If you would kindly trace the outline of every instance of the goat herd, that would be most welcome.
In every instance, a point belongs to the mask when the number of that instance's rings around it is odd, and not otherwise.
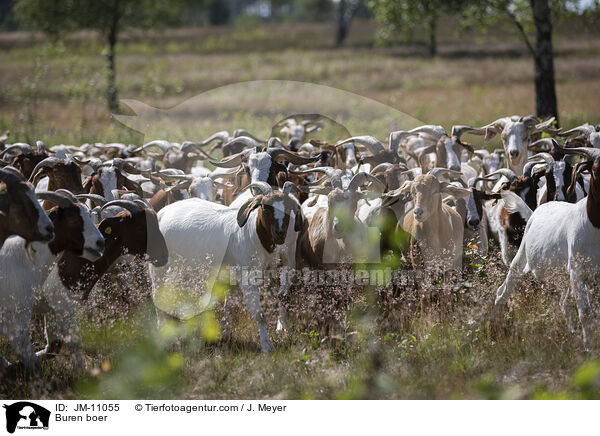
[[[244,130],[218,132],[201,142],[174,143],[158,139],[139,147],[115,143],[76,146],[8,143],[8,133],[0,141],[0,328],[22,365],[29,370],[39,370],[41,356],[60,345],[68,348],[75,365],[83,365],[74,315],[76,305],[84,304],[95,283],[123,256],[133,256],[136,263],[149,262],[147,270],[160,320],[170,315],[185,319],[195,314],[158,304],[157,294],[170,287],[195,292],[200,288],[185,281],[209,271],[203,285],[210,291],[222,266],[255,271],[280,271],[278,331],[286,329],[286,304],[292,273],[303,269],[324,270],[358,262],[366,243],[367,228],[380,233],[377,254],[397,254],[409,268],[427,272],[458,273],[462,270],[463,245],[468,244],[487,256],[489,236],[499,242],[503,262],[509,267],[506,280],[498,290],[493,312],[496,316],[524,273],[530,272],[539,280],[564,276],[571,283],[560,299],[562,309],[574,297],[587,348],[592,340],[591,312],[588,295],[600,273],[600,132],[589,123],[568,131],[553,128],[553,119],[541,122],[533,116],[501,118],[483,127],[454,126],[450,135],[440,126],[430,125],[391,133],[386,144],[371,136],[354,136],[333,144],[307,137],[327,127],[324,120],[315,116],[293,116],[276,124],[272,138],[262,140]],[[239,281],[246,306],[259,330],[261,349],[273,350],[260,300],[258,283]],[[34,307],[41,300],[54,312],[53,321],[46,329],[46,348],[34,352],[29,337]],[[500,136],[503,148],[490,153],[464,142],[464,135]],[[11,364],[0,355],[0,372]],[[409,244],[393,244],[402,233]],[[201,165],[208,160],[215,170]]]

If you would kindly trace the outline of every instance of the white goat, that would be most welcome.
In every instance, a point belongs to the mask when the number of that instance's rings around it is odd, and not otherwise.
[[[169,252],[169,263],[164,267],[159,268],[151,267],[153,287],[153,296],[157,302],[156,296],[161,287],[173,279],[172,274],[175,263],[182,262],[183,267],[197,272],[199,265],[207,267],[209,271],[214,272],[223,266],[232,266],[261,272],[272,263],[274,249],[285,241],[292,214],[296,216],[295,225],[300,226],[300,206],[296,199],[289,194],[295,185],[287,181],[282,192],[275,191],[266,183],[257,182],[250,185],[261,191],[261,195],[256,195],[239,208],[229,207],[195,198],[179,201],[163,208],[158,214],[160,230],[164,236]],[[273,348],[268,336],[264,314],[261,307],[257,283],[248,283],[244,279],[239,281],[248,308],[259,329],[261,349],[270,352]],[[181,318],[188,318],[190,314],[176,311],[170,314]],[[212,292],[214,278],[212,274],[207,283],[207,291]]]
[[[543,204],[535,210],[528,220],[523,239],[519,249],[510,266],[508,274],[504,282],[497,291],[494,309],[495,317],[499,314],[499,308],[513,292],[521,275],[531,271],[537,280],[550,279],[553,283],[562,275],[570,280],[570,288],[575,298],[580,320],[582,324],[584,345],[588,348],[592,340],[591,323],[591,310],[587,294],[598,282],[600,270],[600,198],[600,150],[592,148],[578,148],[564,149],[556,147],[567,154],[580,154],[592,161],[591,179],[589,196],[575,204],[555,201]]]
[[[496,135],[500,135],[504,147],[507,166],[518,176],[522,176],[528,155],[528,147],[531,141],[533,134],[540,132],[548,132],[555,133],[558,131],[550,127],[554,121],[553,117],[541,123],[533,116],[527,116],[523,117],[515,116],[501,118],[487,125],[480,128],[463,127],[470,129],[465,133],[471,133],[485,136],[486,143]]]

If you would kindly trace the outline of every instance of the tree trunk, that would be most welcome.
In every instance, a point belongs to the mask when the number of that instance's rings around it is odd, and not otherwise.
[[[115,49],[117,41],[118,33],[119,14],[118,9],[118,0],[115,0],[114,16],[107,36],[108,47],[107,58],[107,102],[109,111],[112,113],[117,113],[119,108],[118,101],[118,95],[116,81],[115,54]]]
[[[437,56],[437,39],[436,35],[437,29],[437,16],[434,14],[432,14],[429,19],[428,25],[429,29],[429,49],[431,58]]]
[[[346,0],[340,0],[338,5],[337,28],[336,44],[338,47],[342,45],[346,38],[348,31],[348,21],[346,17],[347,15],[347,4]]]
[[[545,118],[553,116],[558,120],[557,100],[555,84],[553,48],[552,43],[552,29],[551,12],[549,0],[530,0],[536,31],[536,44],[534,57],[535,71],[536,111],[537,116]]]

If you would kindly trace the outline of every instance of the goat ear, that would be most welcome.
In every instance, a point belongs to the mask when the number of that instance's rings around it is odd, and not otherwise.
[[[91,189],[92,185],[92,177],[94,176],[88,176],[85,180],[83,186],[84,192],[85,192],[89,193]]]
[[[495,136],[502,133],[502,127],[497,124],[492,124],[494,125],[489,125],[485,127],[484,126],[485,131],[484,140],[486,143],[491,140]]]
[[[248,201],[241,206],[238,212],[237,217],[238,226],[242,227],[245,225],[248,219],[251,212],[255,209],[261,205],[263,197],[262,195],[258,195],[248,200]]]
[[[136,182],[127,178],[127,177],[123,176],[123,184],[128,190],[133,191],[138,195],[143,198],[144,194],[142,189],[139,183]]]
[[[464,198],[468,197],[471,193],[472,192],[468,189],[461,188],[445,183],[441,183],[440,186],[440,191],[441,193],[445,193],[451,195],[456,198]]]
[[[41,168],[34,174],[33,175],[31,180],[33,185],[37,185],[39,181],[42,177],[46,176],[48,168],[44,167],[42,168]]]
[[[436,143],[425,147],[419,150],[419,159],[423,156],[427,154],[436,152],[437,147],[441,140]]]
[[[9,211],[10,203],[10,199],[8,193],[7,186],[5,182],[0,182],[0,216],[5,217],[8,215]]]
[[[303,229],[305,221],[305,218],[302,213],[301,208],[298,208],[295,213],[295,218],[294,229],[296,232],[300,232]]]

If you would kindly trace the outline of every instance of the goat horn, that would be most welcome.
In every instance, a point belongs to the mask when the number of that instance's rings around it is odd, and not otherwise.
[[[558,136],[565,137],[570,136],[574,134],[584,134],[588,139],[590,135],[596,131],[596,129],[591,125],[587,123],[569,130],[564,132],[559,133]]]
[[[442,126],[438,125],[423,125],[407,131],[400,131],[396,132],[400,139],[409,136],[422,134],[430,135],[435,138],[436,141],[443,136],[447,134],[445,130]]]
[[[499,125],[502,129],[505,127],[507,120],[510,117],[502,117],[482,127],[482,129],[493,128],[497,128]]]
[[[555,149],[563,153],[568,154],[574,154],[586,156],[589,159],[594,160],[600,157],[600,149],[589,147],[582,147],[564,148],[559,145],[557,141],[554,144]]]
[[[185,153],[190,151],[192,150],[197,153],[197,154],[202,156],[201,160],[208,159],[215,160],[215,158],[202,149],[199,144],[192,142],[187,141],[183,143],[181,147],[181,151]]]
[[[528,147],[529,149],[533,151],[537,151],[541,150],[548,151],[552,150],[556,141],[554,138],[543,138],[531,143]],[[541,145],[545,145],[548,147],[543,148],[539,146]]]
[[[313,168],[306,170],[301,171],[297,171],[289,170],[288,172],[291,174],[296,174],[301,175],[299,174],[319,173],[326,174],[326,178],[331,178],[335,176],[336,175],[341,175],[342,171],[343,170],[333,168],[331,167],[316,167],[318,168]]]
[[[498,180],[496,179],[489,178],[483,177],[474,177],[469,180],[468,184],[470,188],[474,188],[476,185],[478,181],[491,182],[495,182]]]
[[[508,178],[511,182],[517,179],[519,179],[518,178],[515,173],[511,170],[507,168],[502,168],[484,176],[487,178],[489,178],[496,175],[504,176]]]
[[[39,170],[43,168],[54,168],[57,164],[65,162],[63,161],[65,160],[54,157],[48,157],[37,164],[31,173],[30,181],[34,180]]]
[[[553,165],[555,162],[555,160],[551,154],[544,152],[540,152],[528,158],[529,161],[533,161],[541,158],[545,163],[549,165]]]
[[[429,171],[428,174],[432,175],[438,179],[438,181],[440,177],[444,175],[448,177],[448,179],[452,180],[454,175],[454,179],[455,179],[459,178],[462,174],[461,172],[452,170],[445,168],[441,168],[437,167],[439,168],[434,168]]]
[[[378,179],[372,175],[368,173],[364,172],[360,172],[355,175],[351,180],[348,186],[347,190],[351,192],[356,192],[357,190],[364,182],[369,181],[373,182],[377,186],[381,189],[382,193],[385,189],[385,185]]]
[[[539,121],[536,116],[531,115],[527,115],[529,116],[524,116],[519,119],[519,121],[523,123],[529,129],[530,129],[536,126],[539,122]]]
[[[374,167],[369,173],[373,175],[379,172],[384,172],[392,168],[393,168],[393,164],[389,163],[382,163]]]
[[[524,165],[523,172],[524,177],[531,177],[533,168],[537,165],[541,164],[543,162],[539,161],[529,161]]]
[[[165,189],[166,192],[170,192],[184,189],[188,189],[191,184],[193,180],[194,179],[187,179],[182,181],[181,181],[174,185]]]
[[[314,157],[306,157],[293,152],[287,150],[283,148],[267,148],[267,152],[271,157],[272,161],[279,162],[286,161],[296,165],[303,165],[315,162],[319,160],[321,156],[320,154]]]
[[[58,192],[37,192],[36,197],[41,200],[49,201],[57,205],[62,208],[66,208],[71,206],[74,202],[68,197]],[[75,203],[79,200],[75,199]]]
[[[130,163],[121,158],[113,158],[112,163],[109,161],[107,161],[104,166],[108,166],[112,165],[120,171],[126,172],[130,174],[142,174],[142,171],[138,169]]]
[[[163,156],[168,150],[174,148],[173,144],[165,140],[155,140],[150,142],[149,142],[133,150],[131,150],[135,153],[142,151],[144,151],[149,148],[154,147],[159,148]]]
[[[259,143],[265,143],[268,141],[266,140],[260,139],[246,130],[244,129],[236,129],[233,134],[234,139],[235,138],[244,136],[248,137]]]
[[[16,176],[21,181],[26,181],[26,180],[22,173],[16,168],[10,165],[8,165],[0,169],[0,180],[6,181],[6,177],[4,172],[11,174],[12,176]]]
[[[349,142],[354,142],[359,144],[365,147],[374,155],[385,151],[385,148],[381,141],[376,138],[372,136],[357,136],[355,137],[351,137],[337,143],[336,146],[342,145]]]
[[[200,146],[208,145],[210,143],[216,140],[219,141],[220,145],[228,141],[229,137],[229,133],[226,131],[219,131],[210,136],[204,140],[200,142]]]
[[[75,195],[70,191],[66,189],[57,189],[55,192],[63,195],[67,197],[73,201],[74,203],[78,203],[79,201]]]
[[[29,153],[33,152],[35,150],[29,144],[21,143],[16,143],[18,144],[13,144],[7,147],[1,152],[0,153],[0,157],[3,156],[10,151],[15,150],[19,150],[22,154]]]
[[[417,176],[418,175],[417,173],[421,171],[421,168],[412,168],[401,172],[400,173],[399,175],[405,175],[413,177],[413,178]]]
[[[237,167],[235,170],[227,172],[219,173],[212,173],[208,175],[212,180],[219,179],[219,178],[224,179],[230,179],[236,177],[238,171]]]
[[[240,152],[230,156],[226,159],[224,159],[218,162],[212,160],[208,161],[213,165],[217,167],[224,168],[233,168],[239,166],[244,160],[248,158],[248,150],[244,150]]]
[[[485,129],[481,128],[476,128],[469,126],[460,125],[456,125],[452,127],[451,136],[455,136],[459,142],[463,134],[469,133],[479,135],[484,135],[485,133]]]
[[[328,195],[334,188],[334,186],[329,186],[309,187],[304,186],[300,188],[301,191],[313,194],[326,195]]]
[[[193,176],[192,175],[182,174],[175,174],[163,173],[159,172],[155,174],[163,180],[193,180]]]
[[[103,197],[99,195],[93,194],[80,194],[76,195],[77,199],[89,199],[95,203],[100,206],[102,206],[107,203],[107,200]]]
[[[391,151],[397,151],[400,143],[404,138],[416,135],[424,134],[432,137],[427,140],[432,140],[437,143],[442,136],[446,135],[446,131],[442,126],[436,125],[425,125],[406,131],[396,131],[391,133],[389,139],[389,145]]]
[[[318,186],[320,185],[328,179],[329,177],[325,175],[319,179],[312,182],[308,182],[306,181],[303,183],[307,186]]]
[[[559,129],[553,129],[549,127],[554,123],[555,119],[555,117],[551,117],[548,119],[540,123],[535,124],[534,129],[535,133],[536,132],[544,131],[556,134],[561,130]]]
[[[224,147],[229,146],[233,144],[242,144],[244,147],[249,148],[256,147],[260,147],[261,144],[259,142],[252,138],[247,136],[241,136],[234,138],[222,146]]]
[[[396,189],[383,194],[383,196],[388,197],[394,197],[403,196],[407,194],[410,189],[412,185],[412,181],[405,181],[400,187]]]
[[[120,200],[113,200],[104,204],[100,210],[103,210],[109,207],[115,206],[120,207],[128,211],[132,214],[137,213],[141,207],[136,203],[132,201],[128,200],[118,199]]]
[[[71,159],[79,165],[81,166],[89,164],[91,160],[89,160],[91,159],[81,160],[75,156],[71,156]]]
[[[267,195],[273,192],[272,186],[265,182],[253,182],[246,187],[249,188],[257,188],[263,195]]]
[[[280,138],[276,137],[272,137],[268,140],[267,144],[267,148],[284,148],[284,145]]]
[[[227,189],[231,189],[235,187],[235,186],[231,184],[223,183],[216,181],[213,180],[213,184],[218,187],[221,188]]]

